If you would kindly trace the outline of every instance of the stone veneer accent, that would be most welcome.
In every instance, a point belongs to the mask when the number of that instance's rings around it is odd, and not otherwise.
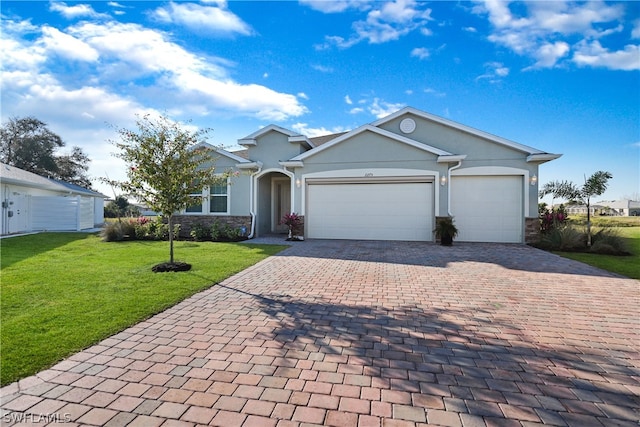
[[[213,226],[215,221],[222,225],[226,224],[235,229],[243,227],[246,227],[246,235],[249,235],[251,231],[251,216],[224,216],[202,215],[175,215],[172,221],[176,224],[181,224],[180,233],[180,238],[190,238],[190,233],[191,229],[194,224],[201,224],[209,227]]]
[[[536,217],[532,218],[528,217],[525,220],[525,243],[534,243],[539,241],[540,237],[540,219]]]

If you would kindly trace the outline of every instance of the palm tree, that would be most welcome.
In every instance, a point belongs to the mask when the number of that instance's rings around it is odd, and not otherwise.
[[[585,183],[580,187],[576,186],[572,181],[556,181],[548,183],[540,190],[539,195],[541,198],[549,194],[553,195],[554,198],[563,198],[573,202],[579,202],[587,206],[587,246],[591,247],[591,226],[590,201],[593,196],[600,196],[606,191],[608,184],[608,180],[612,178],[612,174],[605,171],[597,171],[587,179],[585,175]]]

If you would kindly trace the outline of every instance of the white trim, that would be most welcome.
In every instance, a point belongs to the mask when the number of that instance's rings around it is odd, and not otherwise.
[[[447,126],[478,137],[530,154],[549,154],[535,148],[518,143],[456,122],[410,107],[406,107],[391,114],[372,123],[370,125],[376,127],[389,122],[401,116],[409,113],[426,120]]]
[[[379,128],[369,125],[364,125],[311,150],[292,158],[291,161],[303,160],[316,154],[332,147],[346,140],[368,131],[391,139],[438,156],[443,156],[452,155],[452,153],[439,149],[398,134]]]
[[[250,162],[237,164],[236,167],[239,169],[261,169],[263,165],[263,163],[259,161],[254,162],[248,161]]]
[[[407,178],[407,181],[412,181],[419,177],[431,177],[434,182],[434,215],[439,215],[439,196],[440,186],[436,184],[440,181],[440,172],[431,170],[404,169],[394,168],[372,168],[368,169],[350,169],[327,171],[305,174],[301,176],[301,215],[306,215],[306,207],[307,201],[306,196],[307,180],[328,180],[328,179],[336,181],[343,179],[347,181],[355,179],[362,179],[371,178],[373,182],[380,182],[380,178],[387,178],[396,182],[402,182],[403,177]]]
[[[514,168],[510,167],[492,166],[484,166],[480,167],[474,167],[452,170],[450,174],[451,177],[460,176],[523,176],[523,193],[524,205],[523,218],[529,217],[529,201],[530,191],[532,187],[529,183],[530,177],[530,172],[525,169]],[[448,205],[451,205],[451,199],[449,195]],[[450,181],[448,185],[452,185]]]
[[[562,156],[562,154],[540,153],[535,153],[530,155],[526,158],[527,162],[537,162],[542,163],[554,160]]]
[[[282,166],[286,168],[288,167],[295,168],[302,168],[304,165],[302,161],[294,161],[290,160],[288,161],[281,161],[278,163]]]

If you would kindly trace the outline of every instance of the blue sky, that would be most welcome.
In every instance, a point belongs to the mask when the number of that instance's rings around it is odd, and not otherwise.
[[[92,159],[90,175],[124,178],[124,167],[111,154],[115,149],[108,141],[115,138],[112,126],[132,128],[136,114],[164,112],[177,121],[192,120],[191,125],[213,128],[210,143],[232,148],[237,140],[272,122],[310,136],[354,129],[408,105],[526,145],[564,156],[540,167],[540,182],[568,179],[580,184],[584,176],[603,169],[614,174],[603,200],[640,195],[640,2],[523,2],[489,1],[466,2],[397,0],[392,2],[340,1],[248,1],[158,2],[152,1],[70,2],[2,1],[1,116],[3,124],[11,117],[34,116],[44,121],[71,146],[80,145]],[[96,188],[111,196],[111,190],[96,182]]]

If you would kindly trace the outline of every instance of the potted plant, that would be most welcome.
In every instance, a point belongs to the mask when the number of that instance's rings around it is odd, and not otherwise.
[[[441,244],[442,245],[448,246],[452,245],[453,239],[458,235],[458,230],[455,225],[452,217],[444,217],[446,218],[441,218],[436,221],[436,227],[435,229],[436,237],[440,238]]]

